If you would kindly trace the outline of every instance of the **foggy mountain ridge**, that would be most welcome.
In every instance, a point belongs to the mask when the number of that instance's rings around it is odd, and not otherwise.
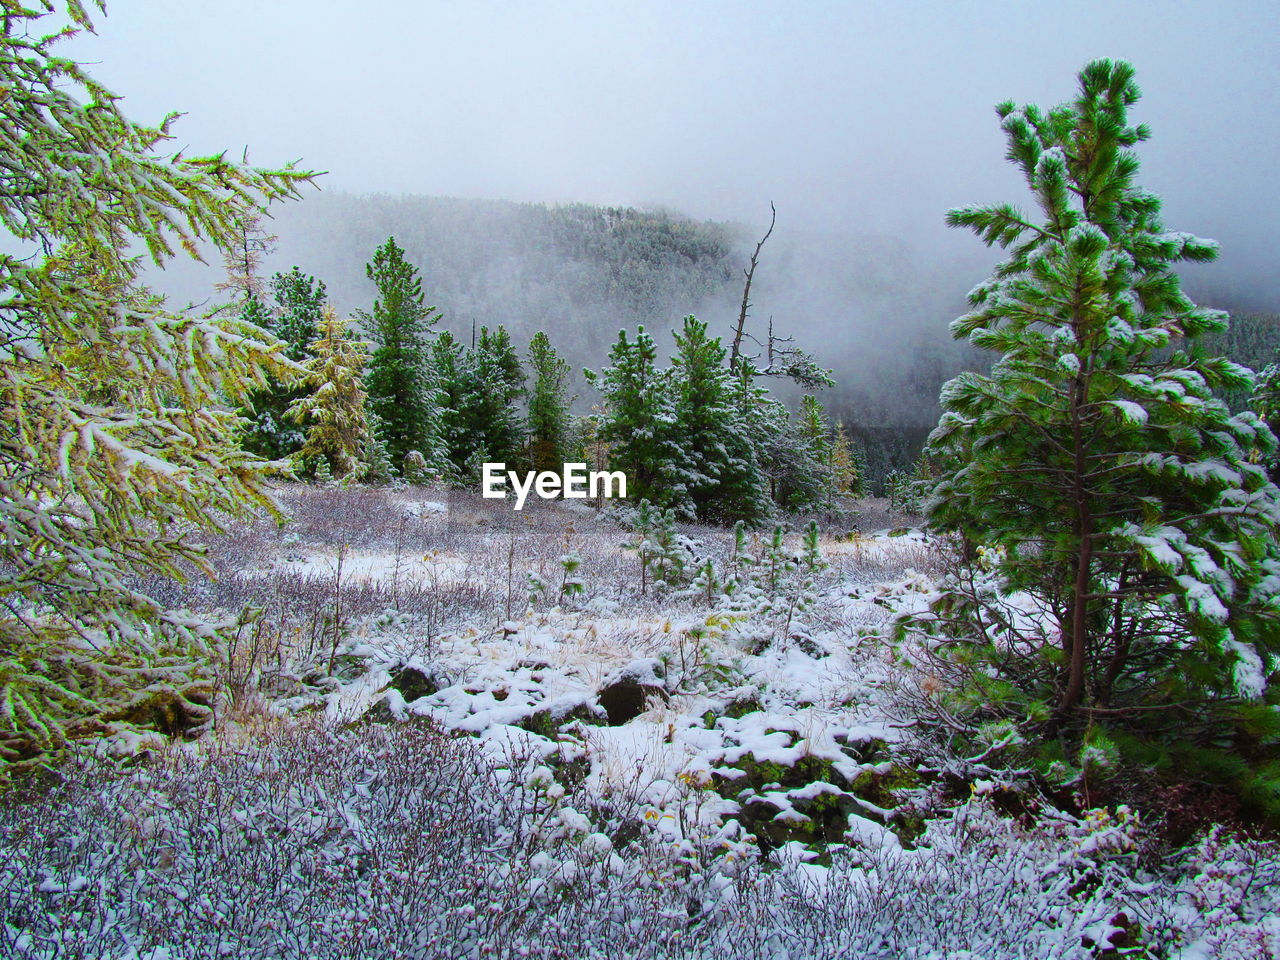
[[[444,314],[439,326],[469,343],[473,327],[506,325],[521,348],[542,328],[576,368],[603,366],[620,329],[645,325],[665,352],[670,349],[670,330],[688,313],[708,321],[716,333],[728,339],[740,308],[745,266],[768,221],[752,225],[696,220],[670,210],[412,196],[364,195],[327,192],[273,207],[263,229],[278,237],[275,253],[263,264],[266,277],[295,265],[325,282],[331,303],[343,314],[369,308],[376,292],[364,269],[375,248],[392,235],[421,272],[426,300]],[[921,359],[949,358],[952,373],[968,348],[952,343],[946,324],[964,309],[964,294],[980,276],[973,265],[929,261],[898,237],[797,231],[787,223],[785,211],[779,211],[778,226],[762,251],[752,290],[748,331],[763,343],[772,319],[777,337],[791,336],[833,372],[838,384],[822,398],[858,422],[926,424],[936,420],[936,377],[917,370]],[[223,275],[220,256],[206,254],[207,264],[178,260],[148,275],[147,282],[176,301],[215,302],[212,286]]]
[[[666,208],[638,208],[325,191],[294,203],[274,205],[263,229],[279,238],[263,269],[266,277],[295,265],[325,282],[330,300],[343,315],[371,306],[376,291],[364,268],[376,247],[393,235],[422,274],[425,299],[444,314],[439,326],[468,344],[474,327],[506,325],[522,354],[534,332],[544,329],[573,366],[580,405],[589,406],[592,393],[581,380],[581,368],[601,368],[620,329],[645,325],[664,352],[671,350],[670,329],[692,312],[728,341],[740,307],[744,267],[769,221],[747,224],[694,219]],[[974,241],[963,256],[922,251],[900,236],[796,229],[781,208],[776,229],[762,251],[753,286],[748,331],[763,342],[772,318],[776,336],[789,336],[831,370],[838,383],[820,396],[832,413],[860,431],[908,432],[914,446],[937,421],[939,387],[959,370],[983,365],[988,359],[950,337],[947,324],[966,310],[965,293],[989,275],[1002,253]],[[205,265],[179,259],[147,280],[176,300],[216,302],[211,287],[222,275],[221,259],[214,254]],[[1204,304],[1232,309],[1231,276],[1214,276],[1211,264],[1191,272],[1185,285],[1195,300],[1198,287],[1220,291]]]

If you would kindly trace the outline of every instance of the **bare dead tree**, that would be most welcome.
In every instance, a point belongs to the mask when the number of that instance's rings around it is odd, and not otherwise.
[[[730,350],[729,365],[731,370],[736,370],[742,362],[754,362],[760,359],[761,353],[747,354],[744,350],[744,341],[750,341],[764,354],[765,362],[763,369],[756,369],[755,373],[760,376],[789,378],[806,389],[813,390],[834,385],[829,370],[822,369],[810,353],[794,345],[794,337],[774,335],[773,316],[769,318],[767,342],[762,342],[745,328],[751,305],[750,293],[761,250],[776,226],[776,206],[771,202],[771,221],[768,230],[756,245],[745,273],[745,282],[741,306]]]
[[[745,332],[745,327],[750,305],[750,292],[761,249],[772,233],[776,222],[776,208],[771,200],[771,222],[767,231],[757,244],[749,262],[749,267],[744,271],[745,277],[745,282],[741,307],[730,352],[730,368],[736,367],[741,353],[741,347]]]

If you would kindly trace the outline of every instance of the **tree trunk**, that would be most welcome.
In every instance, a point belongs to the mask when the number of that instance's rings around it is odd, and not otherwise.
[[[769,238],[774,228],[776,221],[776,208],[771,201],[771,221],[769,229],[757,244],[750,260],[749,268],[745,271],[745,283],[741,306],[730,351],[729,362],[730,369],[735,369],[741,352],[741,347],[745,332],[745,325],[750,305],[749,295],[760,252],[764,244]]]
[[[1093,542],[1093,524],[1090,504],[1084,486],[1085,461],[1083,432],[1079,410],[1088,392],[1083,376],[1078,375],[1073,382],[1070,393],[1071,428],[1073,459],[1072,496],[1076,512],[1076,532],[1077,538],[1074,579],[1069,600],[1070,622],[1068,629],[1070,640],[1064,651],[1068,654],[1067,683],[1057,707],[1058,719],[1064,719],[1076,710],[1083,698],[1087,661],[1090,644],[1088,610],[1088,596],[1090,592]]]

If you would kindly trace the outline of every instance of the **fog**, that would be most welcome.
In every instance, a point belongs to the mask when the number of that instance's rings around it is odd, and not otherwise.
[[[1073,96],[1075,72],[1091,57],[1122,57],[1134,62],[1145,96],[1132,115],[1153,127],[1154,138],[1141,148],[1143,184],[1164,197],[1167,226],[1221,241],[1220,263],[1187,272],[1189,291],[1207,304],[1280,313],[1280,280],[1272,222],[1280,208],[1280,179],[1273,174],[1280,131],[1280,6],[1270,3],[1137,3],[687,3],[451,3],[398,0],[362,5],[310,2],[188,4],[134,0],[112,6],[94,36],[79,36],[63,48],[121,96],[131,117],[152,123],[171,110],[183,111],[175,144],[190,154],[226,150],[266,166],[300,158],[326,195],[377,193],[661,207],[738,225],[742,262],[776,202],[779,226],[763,256],[755,299],[758,323],[773,315],[841,375],[874,379],[890,356],[937,336],[998,257],[971,236],[943,227],[946,208],[975,201],[1027,201],[1024,187],[1007,161],[992,105],[1006,98],[1052,105]],[[328,232],[352,228],[317,215],[280,217],[277,267],[295,262],[328,280],[341,309],[360,306],[363,261],[338,263]],[[153,282],[162,290],[192,296],[191,271],[171,270]],[[732,297],[673,310],[707,309],[721,330],[734,313]],[[440,279],[423,263],[427,289]],[[371,239],[391,232],[365,223]]]
[[[1280,209],[1280,186],[1273,172],[1280,131],[1280,7],[1273,2],[1135,3],[770,3],[766,2],[528,3],[392,0],[360,5],[291,0],[178,4],[161,0],[111,4],[95,35],[78,38],[65,49],[98,65],[93,70],[142,121],[180,110],[179,143],[201,152],[250,148],[252,160],[266,164],[297,158],[326,172],[325,188],[527,200],[669,205],[696,217],[758,221],[773,199],[790,225],[900,234],[927,248],[973,242],[946,233],[942,211],[959,203],[1018,196],[1017,176],[1002,160],[1003,144],[991,107],[1004,98],[1053,104],[1071,96],[1075,71],[1090,57],[1125,57],[1134,63],[1146,95],[1136,114],[1154,128],[1154,139],[1143,148],[1145,184],[1165,197],[1169,225],[1223,241],[1223,263],[1275,297],[1278,282],[1269,222]]]

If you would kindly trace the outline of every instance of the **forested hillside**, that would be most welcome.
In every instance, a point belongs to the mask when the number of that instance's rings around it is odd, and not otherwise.
[[[385,237],[393,235],[422,274],[425,299],[443,314],[438,325],[466,345],[481,326],[505,326],[522,349],[539,329],[547,332],[571,366],[570,384],[580,411],[598,400],[582,378],[582,369],[602,364],[619,330],[644,324],[665,353],[682,318],[692,313],[708,323],[713,334],[728,337],[741,309],[745,266],[764,227],[695,220],[672,211],[601,207],[587,204],[552,205],[418,196],[355,195],[326,192],[309,194],[301,203],[274,205],[264,229],[277,238],[262,267],[264,275],[296,266],[326,283],[329,301],[343,314],[368,307],[375,293],[363,265]],[[879,479],[890,469],[908,467],[937,418],[937,390],[949,376],[980,361],[976,353],[946,336],[946,323],[963,305],[962,291],[974,273],[961,262],[940,263],[922,256],[905,242],[887,237],[808,233],[787,222],[786,211],[779,211],[778,228],[761,252],[752,288],[747,335],[766,342],[770,331],[820,355],[837,382],[819,395],[824,404],[866,446],[869,476]],[[207,268],[175,263],[150,279],[154,286],[180,299],[209,300],[222,271],[212,256]]]
[[[740,309],[744,271],[761,226],[697,220],[669,210],[604,207],[582,203],[556,205],[424,196],[357,195],[327,191],[308,194],[302,202],[273,206],[265,229],[276,238],[263,273],[297,266],[325,282],[329,300],[341,314],[368,307],[375,293],[363,265],[386,236],[394,236],[422,274],[425,299],[442,313],[438,326],[466,345],[481,326],[505,326],[521,349],[539,329],[548,333],[571,367],[569,383],[581,412],[599,399],[582,378],[582,369],[603,363],[619,329],[644,323],[664,352],[682,317],[691,313],[707,321],[713,334],[728,335]],[[963,293],[980,273],[981,258],[950,260],[927,256],[906,242],[884,236],[812,233],[788,224],[784,209],[774,236],[764,246],[753,285],[748,330],[766,340],[771,319],[778,336],[795,336],[800,346],[818,350],[837,382],[819,396],[833,418],[842,421],[866,450],[868,478],[878,490],[889,471],[909,469],[938,417],[938,390],[951,375],[986,363],[980,353],[948,336],[946,325],[963,307]],[[1241,313],[1227,334],[1205,339],[1205,346],[1258,370],[1270,363],[1280,342],[1280,322],[1274,314]],[[221,267],[213,256],[207,266],[175,263],[151,280],[157,288],[197,302],[211,298]],[[1210,299],[1209,305],[1231,310],[1235,303]]]

